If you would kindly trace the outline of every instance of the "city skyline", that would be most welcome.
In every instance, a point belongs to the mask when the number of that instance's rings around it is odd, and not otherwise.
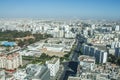
[[[120,12],[119,10],[120,6],[119,4],[120,2],[119,0],[18,0],[20,1],[12,0],[0,0],[0,17],[3,17],[8,18],[6,17],[14,18],[18,17],[19,18],[23,17],[27,18],[31,18],[46,17],[59,17],[68,18],[72,17],[72,18],[76,17],[83,18],[104,18],[119,19],[120,15],[119,16]]]

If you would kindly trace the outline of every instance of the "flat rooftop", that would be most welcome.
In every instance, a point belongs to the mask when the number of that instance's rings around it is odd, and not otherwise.
[[[100,50],[106,51],[106,46],[102,45],[94,45],[94,47],[98,48]]]
[[[95,58],[90,56],[82,55],[81,56],[80,55],[78,59],[81,61],[88,62],[92,62],[90,63],[95,62]]]
[[[48,61],[48,63],[53,64],[55,64],[58,60],[60,58],[53,58],[52,60]]]

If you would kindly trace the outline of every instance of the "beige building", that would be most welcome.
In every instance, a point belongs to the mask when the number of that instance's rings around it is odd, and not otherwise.
[[[7,70],[14,70],[20,66],[22,66],[22,56],[20,54],[16,53],[11,53],[13,54],[0,54],[0,68],[3,68]]]

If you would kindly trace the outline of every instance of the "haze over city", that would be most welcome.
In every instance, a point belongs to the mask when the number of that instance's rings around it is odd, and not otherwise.
[[[120,0],[0,0],[0,80],[120,80]]]

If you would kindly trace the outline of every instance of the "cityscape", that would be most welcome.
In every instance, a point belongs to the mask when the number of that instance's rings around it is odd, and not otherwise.
[[[18,0],[1,0],[0,3],[0,80],[120,80],[120,10],[119,12],[120,6],[120,0],[22,0],[16,1]]]

